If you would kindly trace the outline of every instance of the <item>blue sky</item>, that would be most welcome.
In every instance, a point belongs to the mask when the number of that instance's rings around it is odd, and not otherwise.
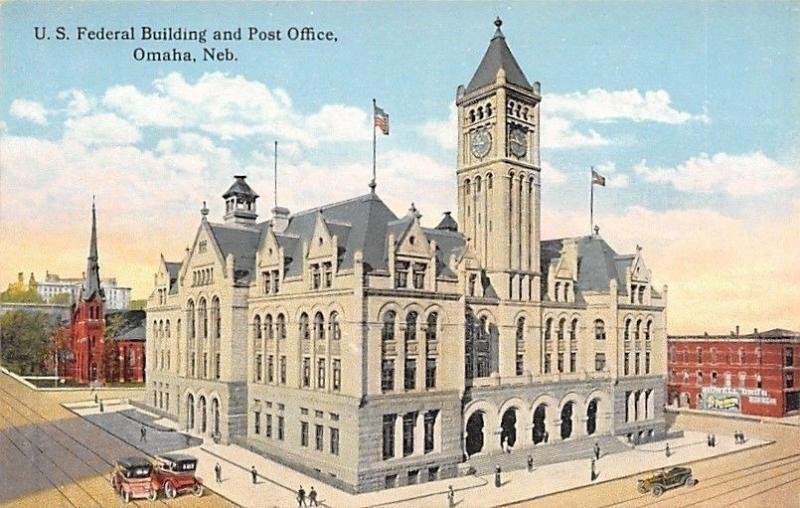
[[[146,295],[159,250],[175,258],[192,235],[200,200],[208,199],[213,215],[221,209],[218,197],[234,172],[245,171],[261,190],[264,215],[270,197],[271,143],[281,139],[282,203],[296,210],[364,192],[368,181],[371,150],[368,116],[372,96],[391,114],[392,134],[379,140],[379,194],[399,213],[415,200],[429,224],[454,205],[454,133],[451,112],[456,86],[469,81],[494,31],[493,18],[500,14],[509,45],[530,81],[543,83],[543,236],[582,235],[587,228],[588,168],[596,165],[612,184],[596,193],[598,221],[608,239],[623,252],[643,242],[658,280],[675,284],[687,303],[686,326],[691,322],[690,303],[710,284],[726,295],[725,285],[676,267],[674,249],[680,244],[749,283],[754,294],[796,273],[772,267],[785,258],[766,259],[758,245],[785,238],[779,225],[798,218],[799,147],[800,7],[796,2],[715,2],[301,3],[52,3],[12,2],[0,5],[0,113],[5,177],[0,184],[0,220],[11,235],[23,220],[27,230],[58,239],[77,260],[25,255],[36,243],[21,243],[20,254],[3,258],[0,284],[20,270],[78,272],[85,254],[86,205],[94,191],[110,233],[126,229],[159,245],[133,248],[122,235],[107,239],[110,270],[128,270],[137,297]],[[336,32],[338,42],[210,42],[206,45],[232,48],[237,62],[147,63],[132,61],[132,49],[186,48],[200,54],[199,43],[35,41],[33,26],[119,29],[142,25],[216,29],[312,27]],[[784,302],[800,303],[797,292],[788,289],[771,303],[775,320],[785,319]],[[738,244],[736,256],[720,248],[705,251],[692,243]],[[744,296],[716,326],[741,314],[749,302]],[[37,202],[35,218],[25,207]]]

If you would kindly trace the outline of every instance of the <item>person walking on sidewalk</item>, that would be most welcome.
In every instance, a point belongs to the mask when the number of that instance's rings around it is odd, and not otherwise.
[[[222,468],[221,470],[221,466],[218,461],[214,466],[215,477],[216,483],[221,483],[221,474]]]
[[[317,495],[318,495],[314,487],[312,486],[308,494],[309,503],[309,507],[312,506],[320,506],[317,500]]]
[[[529,473],[532,473],[533,472],[534,464],[533,458],[531,454],[529,454],[527,458],[527,469]]]
[[[455,500],[454,495],[455,497],[454,491],[452,485],[449,485],[448,488],[447,496],[448,504],[448,508],[454,508],[455,506]]]
[[[600,451],[601,453],[600,447],[598,442],[595,442],[593,449],[594,451],[594,455],[596,460],[599,460],[600,456]]]
[[[669,443],[666,443],[665,452],[666,457],[668,458],[671,456],[671,452],[670,448]]]
[[[497,463],[495,470],[495,487],[498,488],[501,486],[501,466]]]
[[[251,467],[251,472],[252,482],[253,484],[257,484],[257,478],[258,474],[256,469],[254,465],[252,466]]]
[[[597,477],[596,470],[596,461],[593,457],[591,460],[590,467],[590,478],[593,483]]]
[[[147,442],[146,429],[144,425],[142,425],[140,431],[140,442],[144,442],[145,443]]]
[[[306,493],[301,484],[300,487],[297,492],[297,494],[298,508],[305,508],[306,506]]]

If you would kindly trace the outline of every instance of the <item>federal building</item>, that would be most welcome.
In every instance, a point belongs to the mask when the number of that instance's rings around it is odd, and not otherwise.
[[[256,191],[239,175],[223,195],[225,213],[221,222],[213,221],[205,207],[185,255],[177,261],[161,260],[147,308],[147,353],[148,405],[190,430],[225,443],[236,443],[351,492],[363,492],[450,477],[472,470],[523,467],[528,453],[541,462],[571,459],[600,442],[606,448],[663,437],[665,430],[663,411],[666,363],[666,287],[656,288],[640,247],[631,254],[619,254],[599,235],[541,240],[540,235],[540,85],[529,81],[509,49],[498,20],[487,50],[467,86],[458,86],[457,214],[445,213],[435,228],[424,227],[413,204],[404,214],[390,210],[373,187],[363,195],[294,213],[276,205],[268,220],[258,220]]]

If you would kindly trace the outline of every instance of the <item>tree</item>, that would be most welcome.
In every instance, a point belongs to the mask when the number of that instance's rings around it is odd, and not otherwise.
[[[55,304],[66,305],[70,305],[72,302],[72,294],[64,292],[66,293],[60,293],[55,295],[50,299],[50,303]]]
[[[129,306],[130,310],[144,310],[148,301],[145,299],[138,299],[136,300],[131,300]]]
[[[118,380],[120,367],[117,344],[114,338],[120,334],[126,326],[127,322],[124,313],[116,313],[107,315],[106,320],[104,346],[105,359],[106,377],[107,382],[112,382]]]
[[[44,302],[34,288],[30,288],[26,290],[10,285],[8,289],[4,292],[0,293],[0,301],[4,302],[21,303],[40,303]]]
[[[28,312],[15,310],[0,316],[0,339],[2,343],[2,363],[21,375],[39,374],[41,367],[51,350],[52,325],[50,317],[45,312]]]

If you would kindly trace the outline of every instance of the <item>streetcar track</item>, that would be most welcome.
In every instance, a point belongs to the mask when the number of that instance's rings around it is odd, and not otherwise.
[[[112,468],[115,464],[64,430],[54,421],[47,420],[40,412],[1,386],[0,390],[42,421],[37,424],[32,417],[26,415],[17,407],[7,404],[10,409],[15,412],[41,432],[51,438],[81,463],[85,464],[96,473],[105,481],[108,473],[92,465],[85,459],[80,457],[76,452],[54,436],[54,433],[47,432],[46,428],[51,427],[93,455]],[[84,479],[79,481],[56,464],[65,476],[71,479],[75,485],[100,506],[104,505],[85,488],[79,483],[88,479]],[[42,450],[27,436],[23,432],[19,431],[22,436],[39,450],[43,456],[55,464],[53,460],[46,456]],[[71,505],[75,506],[60,489],[58,489]],[[158,503],[165,506],[168,504],[162,499],[158,499]],[[133,506],[140,506],[139,502],[132,500]],[[8,418],[0,416],[4,420],[10,423]],[[131,446],[123,441],[127,446]]]
[[[695,501],[690,504],[684,506],[686,507],[695,506],[701,503],[717,498],[728,495],[734,492],[751,487],[753,484],[747,484],[712,496]],[[780,474],[771,478],[772,480],[786,476],[795,473],[799,472],[795,469]],[[784,483],[788,484],[789,483],[800,480],[800,476],[792,480]],[[771,487],[765,490],[770,490],[774,487]]]

